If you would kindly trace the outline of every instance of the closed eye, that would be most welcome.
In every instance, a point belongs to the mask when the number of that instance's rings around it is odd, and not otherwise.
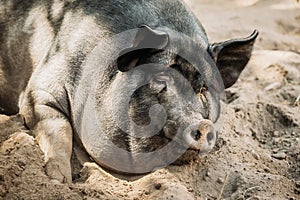
[[[204,113],[202,113],[202,114],[205,119],[209,119],[209,102],[205,93],[207,91],[203,89],[202,88],[202,92],[198,93],[199,100],[200,100],[203,106],[203,109]],[[200,90],[201,92],[201,89]]]
[[[193,89],[196,94],[201,93],[200,89],[204,87],[204,80],[200,73],[192,66],[187,66],[186,68],[188,69],[183,69],[185,68],[181,65],[177,64],[172,64],[174,65],[169,66],[179,72],[191,85]]]

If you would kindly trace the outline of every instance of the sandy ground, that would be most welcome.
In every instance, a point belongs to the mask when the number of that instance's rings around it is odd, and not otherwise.
[[[224,122],[221,136],[214,151],[189,165],[169,167],[131,181],[118,178],[107,173],[94,163],[87,163],[82,168],[74,163],[73,184],[58,184],[49,180],[44,171],[43,155],[35,141],[28,131],[23,127],[21,118],[17,116],[12,117],[0,116],[0,199],[222,199],[286,199],[293,200],[300,199],[300,55],[300,4],[295,0],[186,0],[206,28],[210,41],[216,42],[231,38],[247,36],[254,29],[258,29],[260,33],[251,60],[239,81],[231,88],[226,91],[227,102],[223,103],[225,109],[223,114]]]

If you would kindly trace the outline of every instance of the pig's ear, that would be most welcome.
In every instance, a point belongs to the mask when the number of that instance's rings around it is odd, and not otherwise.
[[[251,55],[252,50],[255,40],[258,35],[258,31],[256,29],[249,37],[241,39],[237,39],[231,40],[224,42],[219,43],[215,43],[210,46],[208,50],[212,57],[215,61],[223,80],[225,88],[231,87],[237,80],[240,74],[245,67],[249,60]]]
[[[130,70],[135,67],[141,57],[146,54],[164,49],[168,44],[169,40],[169,38],[168,34],[160,31],[154,30],[149,27],[145,25],[142,25],[138,30],[134,40],[132,46],[121,51],[117,60],[118,69],[123,72],[129,71]]]

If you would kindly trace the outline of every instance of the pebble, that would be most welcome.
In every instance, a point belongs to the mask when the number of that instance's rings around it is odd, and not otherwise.
[[[251,150],[251,153],[256,160],[260,160],[260,157],[258,153],[257,153],[253,150]]]
[[[211,175],[209,171],[207,171],[206,174],[207,177],[210,177]]]
[[[272,170],[268,167],[265,167],[264,170],[267,174],[268,173]]]
[[[194,192],[194,189],[190,187],[187,188],[188,192],[192,192],[190,193]]]
[[[217,183],[221,183],[220,184],[224,183],[224,179],[222,178],[218,178],[217,181]]]
[[[280,88],[282,84],[280,83],[282,82],[277,81],[279,82],[274,82],[268,85],[264,88],[264,91],[269,91],[274,90]]]
[[[279,131],[274,131],[273,134],[274,137],[279,137],[280,136]]]
[[[286,153],[282,152],[274,154],[273,153],[272,157],[277,159],[282,160],[286,158]]]

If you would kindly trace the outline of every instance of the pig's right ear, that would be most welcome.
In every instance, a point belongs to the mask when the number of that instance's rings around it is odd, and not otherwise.
[[[256,29],[250,36],[245,38],[239,39],[230,40],[225,42],[217,43],[210,45],[208,50],[212,57],[215,61],[223,80],[225,88],[228,88],[234,84],[237,80],[243,69],[244,69],[250,58],[252,50],[255,40],[258,35],[258,31]]]
[[[134,40],[132,46],[121,51],[117,60],[118,69],[123,72],[129,71],[130,70],[136,66],[140,58],[145,54],[161,50],[165,48],[168,45],[169,41],[169,37],[167,33],[151,29],[151,28],[145,25],[142,25],[138,30]]]

